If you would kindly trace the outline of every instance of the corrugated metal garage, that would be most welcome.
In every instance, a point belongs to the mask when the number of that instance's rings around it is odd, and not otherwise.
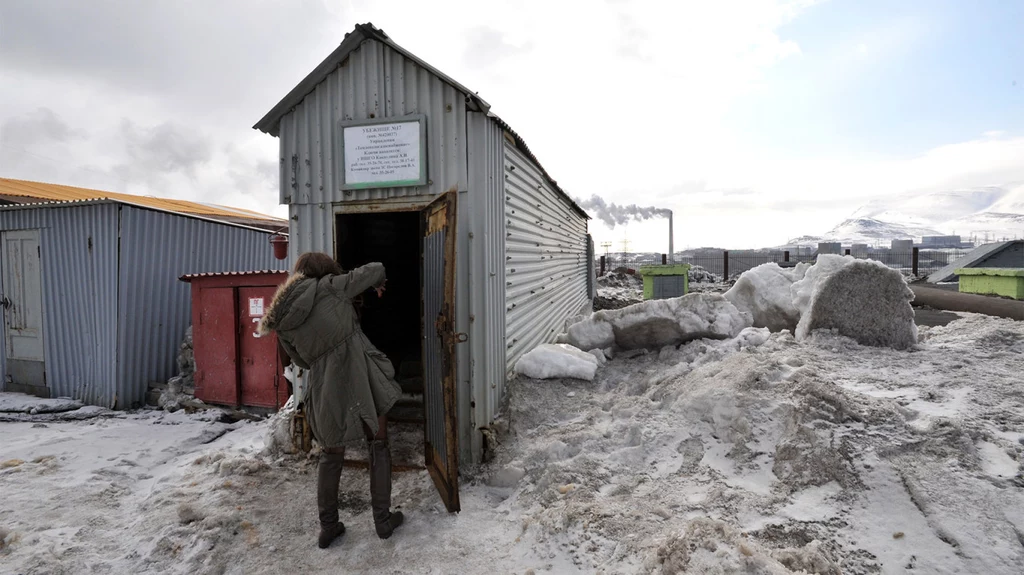
[[[269,231],[107,199],[0,206],[5,327],[0,334],[5,353],[0,354],[0,365],[7,390],[76,398],[90,404],[114,408],[140,407],[150,381],[166,381],[177,372],[176,359],[180,342],[190,322],[189,287],[177,279],[184,274],[252,269],[280,269],[287,263],[273,258]]]

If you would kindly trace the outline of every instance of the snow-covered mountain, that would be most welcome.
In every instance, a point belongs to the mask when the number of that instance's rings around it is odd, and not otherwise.
[[[863,243],[871,245],[879,244],[887,247],[892,239],[917,239],[926,235],[943,235],[938,231],[930,228],[920,227],[913,225],[900,225],[871,218],[861,217],[846,220],[828,232],[820,236],[802,236],[789,241],[789,245],[802,245],[815,246],[820,242],[840,242],[846,245],[857,243]]]
[[[1024,182],[1007,185],[923,193],[913,193],[871,201],[854,212],[852,217],[821,236],[807,235],[791,240],[790,245],[813,245],[820,241],[839,241],[845,243],[862,243],[886,245],[893,239],[918,239],[925,235],[960,235],[967,242],[973,237],[977,243],[1005,238],[1024,238]]]

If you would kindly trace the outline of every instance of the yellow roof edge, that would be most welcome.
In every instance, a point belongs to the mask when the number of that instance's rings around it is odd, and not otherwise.
[[[242,208],[222,207],[185,200],[134,195],[65,185],[8,178],[0,178],[0,195],[31,198],[51,202],[106,199],[122,201],[146,207],[151,207],[173,212],[214,217],[245,218],[255,220],[273,222],[283,222],[288,220]]]

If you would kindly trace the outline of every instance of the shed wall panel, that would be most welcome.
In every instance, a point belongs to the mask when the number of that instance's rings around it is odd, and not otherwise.
[[[118,221],[118,204],[99,204],[83,206],[0,211],[0,230],[40,229],[40,236],[44,346],[47,386],[52,396],[74,397],[90,404],[112,407],[115,399],[116,338]],[[5,353],[0,352],[0,373],[6,373]],[[4,334],[0,328],[0,350],[5,349]]]
[[[564,327],[565,320],[580,313],[589,302],[587,283],[587,222],[561,195],[557,194],[535,164],[510,144],[505,142],[505,164],[506,290],[507,338],[506,369],[510,373],[519,357],[540,344],[551,342]]]
[[[477,462],[482,451],[482,435],[477,430],[492,423],[500,408],[505,390],[505,280],[504,257],[505,244],[504,223],[504,149],[502,131],[483,112],[468,112],[469,168],[469,193],[460,195],[459,221],[460,237],[466,239],[466,249],[459,256],[459,269],[457,283],[458,330],[469,335],[467,343],[457,345],[457,352],[460,365],[460,421],[469,421],[469,425],[461,426],[460,446],[467,446]]]
[[[287,264],[274,258],[268,241],[270,233],[171,214],[123,206],[121,218],[122,235],[118,295],[118,342],[117,407],[124,408],[142,403],[149,382],[167,380],[177,373],[176,359],[180,343],[191,319],[189,285],[178,280],[183,274],[212,272],[285,269]]]
[[[281,119],[280,139],[281,201],[285,204],[332,204],[336,202],[378,200],[413,196],[436,195],[452,189],[465,191],[467,180],[466,155],[466,103],[464,94],[395,50],[375,40],[367,40],[292,111]],[[340,191],[341,177],[338,154],[338,121],[406,116],[412,114],[427,115],[427,139],[428,185],[417,187],[381,188]]]

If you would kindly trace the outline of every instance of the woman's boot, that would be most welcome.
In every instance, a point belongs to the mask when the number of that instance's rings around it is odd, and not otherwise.
[[[325,549],[337,538],[345,532],[344,524],[339,521],[338,507],[339,484],[344,458],[344,447],[327,449],[321,453],[318,467],[317,490],[317,498],[320,526],[318,545],[321,549]]]
[[[388,440],[369,440],[370,468],[370,481],[371,503],[376,531],[381,540],[389,538],[395,529],[403,523],[404,518],[402,512],[390,512],[391,498],[391,458]]]

